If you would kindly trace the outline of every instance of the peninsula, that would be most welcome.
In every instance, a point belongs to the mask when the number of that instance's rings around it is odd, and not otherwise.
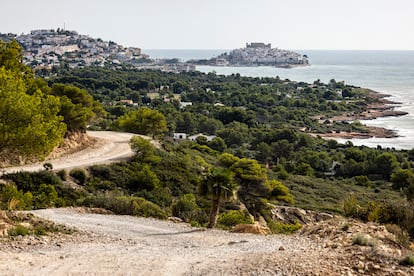
[[[253,42],[251,43],[246,43],[246,48],[235,49],[228,53],[226,52],[216,57],[209,60],[201,60],[194,62],[200,65],[229,66],[271,66],[285,68],[289,68],[303,66],[309,66],[308,57],[292,51],[275,48],[272,48],[270,43],[268,44],[257,42]]]

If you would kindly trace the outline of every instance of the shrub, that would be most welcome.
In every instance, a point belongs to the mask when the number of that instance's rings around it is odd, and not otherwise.
[[[34,227],[33,231],[35,235],[39,236],[43,235],[46,235],[47,232],[45,227],[43,225],[39,225],[35,227]]]
[[[156,174],[152,171],[150,166],[146,164],[145,164],[140,171],[135,173],[134,177],[131,180],[129,184],[129,188],[134,191],[139,191],[144,189],[150,191],[158,187],[160,182]]]
[[[292,234],[299,230],[302,226],[301,224],[297,222],[294,224],[284,223],[276,221],[270,221],[269,223],[268,221],[268,226],[272,233],[275,234]]]
[[[156,204],[161,207],[170,207],[172,203],[172,195],[171,190],[167,187],[163,188],[158,188],[151,191],[143,190],[137,193],[136,196],[142,197]]]
[[[147,217],[153,217],[163,219],[167,218],[167,214],[157,205],[143,198],[131,196],[126,196],[111,192],[105,193],[87,197],[80,203],[90,207],[94,207],[103,208],[111,211],[117,214],[124,215],[131,215]]]
[[[46,184],[42,184],[39,188],[39,190],[35,192],[34,199],[34,207],[37,208],[45,208],[54,207],[59,204],[58,203],[58,195],[53,185]]]
[[[67,179],[67,174],[66,170],[62,169],[63,170],[60,170],[56,173],[59,178],[63,181],[66,181]]]
[[[349,224],[344,224],[341,228],[342,231],[347,232],[349,230],[350,226]]]
[[[192,194],[185,194],[176,201],[172,206],[172,215],[180,218],[187,222],[190,222],[197,219],[198,214],[200,210],[200,209],[196,202],[196,197]]]
[[[51,171],[40,171],[38,172],[19,172],[5,175],[4,178],[10,180],[15,183],[18,189],[24,192],[30,191],[33,192],[39,189],[40,185],[45,183],[50,184],[56,187],[63,187],[62,181],[56,174]]]
[[[350,195],[347,199],[342,202],[342,208],[345,216],[350,217],[359,218],[361,213],[361,206],[359,205],[357,200],[355,196],[354,195]]]
[[[69,174],[78,184],[84,185],[86,181],[87,177],[85,170],[80,168],[75,168],[71,170]]]
[[[89,167],[89,171],[92,176],[104,179],[108,179],[111,177],[112,173],[111,167],[107,165],[96,165]]]
[[[400,262],[401,265],[412,266],[414,266],[414,255],[409,255],[407,256],[402,260]]]
[[[354,178],[355,184],[360,186],[364,186],[366,187],[370,185],[370,181],[366,175],[363,175],[359,176],[355,176]]]
[[[283,201],[287,203],[293,203],[293,197],[290,192],[288,188],[279,181],[275,180],[271,180],[266,183],[268,187],[270,190],[270,196],[277,199],[278,200]]]
[[[377,242],[373,239],[371,238],[366,235],[362,234],[355,234],[357,235],[353,236],[352,243],[356,245],[366,246],[370,246],[372,248],[376,248],[377,246]]]
[[[162,219],[166,219],[167,217],[166,213],[157,205],[151,202],[146,200],[143,198],[134,198],[132,201],[133,206],[134,210],[133,211],[133,215],[138,216],[149,217],[153,217]]]
[[[22,193],[24,192],[17,189],[16,184],[8,184],[2,186],[0,190],[0,208],[10,210],[24,210],[31,209],[33,204],[33,196],[31,192]]]
[[[221,214],[220,214],[217,221],[218,225],[226,229],[239,224],[253,224],[253,221],[249,215],[246,211],[236,210],[232,210],[225,213]]]
[[[313,175],[314,171],[312,167],[307,163],[302,163],[304,162],[300,163],[299,163],[295,169],[294,173],[301,175],[309,176]]]
[[[25,236],[29,234],[29,229],[21,225],[17,225],[14,227],[9,229],[8,231],[8,235],[11,236]]]

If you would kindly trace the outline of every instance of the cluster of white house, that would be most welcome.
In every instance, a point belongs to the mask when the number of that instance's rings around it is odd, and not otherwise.
[[[217,137],[218,136],[212,135],[207,135],[200,133],[193,135],[189,135],[185,133],[173,133],[173,139],[176,140],[187,140],[196,141],[198,137],[203,137],[209,142],[213,140],[213,139]]]
[[[118,64],[126,62],[139,62],[143,59],[150,58],[143,54],[140,48],[132,47],[124,47],[115,43],[92,38],[86,35],[81,35],[74,31],[58,30],[35,30],[30,32],[30,34],[24,34],[12,37],[18,41],[24,49],[24,62],[31,65],[35,68],[50,68],[54,66],[60,66],[63,62],[72,68],[92,65],[103,66],[108,62]]]
[[[194,71],[196,66],[186,63],[167,64],[160,60],[154,60],[142,52],[140,48],[134,47],[125,47],[114,42],[100,39],[95,39],[87,35],[82,35],[74,31],[63,30],[59,29],[55,30],[45,30],[34,30],[27,34],[16,35],[14,34],[0,34],[0,39],[8,41],[8,40],[15,39],[21,44],[24,50],[24,62],[36,69],[50,69],[64,65],[73,68],[88,66],[118,66],[124,64],[128,64],[141,69],[148,69],[165,71],[170,72]]]

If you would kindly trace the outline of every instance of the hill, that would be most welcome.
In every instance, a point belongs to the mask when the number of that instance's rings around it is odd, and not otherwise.
[[[21,44],[24,49],[24,62],[35,69],[50,69],[55,66],[61,66],[73,68],[77,67],[94,65],[97,66],[103,66],[113,64],[121,64],[121,63],[134,65],[149,61],[149,56],[142,53],[141,48],[131,47],[124,47],[112,41],[104,41],[99,38],[93,38],[87,35],[78,34],[76,31],[71,31],[58,29],[52,30],[34,30],[27,34],[18,35],[12,34],[0,34],[0,39],[7,41],[7,40],[16,39]]]

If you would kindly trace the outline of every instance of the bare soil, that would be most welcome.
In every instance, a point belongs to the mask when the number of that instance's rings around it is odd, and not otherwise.
[[[300,233],[290,236],[241,234],[218,230],[208,230],[201,228],[193,228],[186,224],[144,218],[87,213],[84,209],[67,208],[30,211],[41,217],[76,228],[79,232],[73,235],[61,235],[42,237],[22,237],[12,241],[2,241],[0,249],[0,270],[2,275],[413,275],[414,269],[399,265],[398,261],[407,253],[388,238],[389,233],[377,225],[368,225],[335,219],[305,227]],[[374,248],[364,246],[352,245],[352,235],[357,231],[362,231],[377,241],[378,246]],[[346,223],[347,229],[343,230]]]

